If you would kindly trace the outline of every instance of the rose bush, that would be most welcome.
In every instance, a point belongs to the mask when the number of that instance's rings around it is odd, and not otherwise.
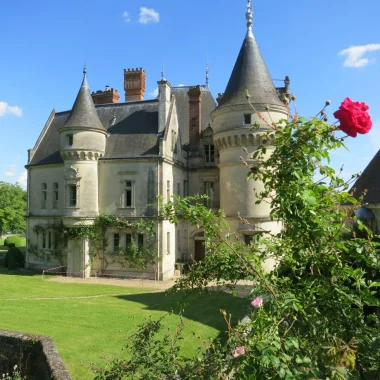
[[[217,213],[203,206],[201,198],[190,197],[163,204],[161,216],[175,224],[181,221],[205,232],[206,257],[200,263],[194,264],[188,274],[180,278],[172,291],[188,294],[209,290],[208,284],[212,281],[224,289],[242,279],[253,282],[253,288],[247,299],[247,313],[238,325],[232,325],[231,317],[222,311],[227,326],[228,342],[222,345],[212,341],[205,350],[191,359],[182,354],[178,336],[157,338],[156,332],[160,329],[159,323],[142,325],[131,348],[132,359],[113,361],[106,370],[99,370],[96,379],[103,380],[131,378],[136,379],[195,380],[230,379],[243,380],[282,379],[305,380],[380,379],[380,264],[379,243],[374,242],[372,233],[360,220],[356,220],[358,228],[367,232],[364,238],[355,235],[350,239],[344,238],[355,209],[360,206],[360,201],[352,197],[348,191],[356,176],[345,182],[329,165],[329,151],[343,147],[343,139],[336,136],[337,128],[325,121],[325,112],[320,112],[321,119],[305,119],[297,115],[274,125],[258,113],[268,127],[266,132],[253,127],[253,133],[260,133],[261,144],[245,164],[248,169],[248,178],[262,184],[257,203],[271,202],[270,219],[283,222],[284,227],[280,234],[273,235],[264,231],[258,232],[250,245],[244,244],[238,234],[226,234],[227,224],[222,210]],[[352,135],[369,129],[368,117],[358,112],[357,117],[345,115],[342,119]],[[270,258],[279,264],[268,274],[263,269],[263,265]],[[241,219],[242,224],[250,224],[248,220]],[[317,181],[315,173],[322,175]]]
[[[362,134],[368,133],[372,126],[372,121],[370,116],[368,112],[369,108],[364,102],[355,102],[347,97],[342,103],[339,109],[334,113],[334,117],[338,119],[340,123],[339,129],[346,133],[352,137],[356,137],[357,133]]]

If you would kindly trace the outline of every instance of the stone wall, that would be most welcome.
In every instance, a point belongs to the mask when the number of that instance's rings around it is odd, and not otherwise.
[[[12,373],[14,366],[17,365],[21,370],[22,375],[28,380],[72,380],[63,363],[53,342],[50,338],[46,337],[19,333],[0,330],[0,375],[6,373]]]

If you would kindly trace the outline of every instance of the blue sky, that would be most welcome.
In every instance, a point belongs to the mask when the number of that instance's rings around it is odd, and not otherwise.
[[[0,74],[0,131],[1,135],[0,164],[0,181],[25,183],[25,166],[27,159],[27,149],[33,147],[52,109],[63,111],[71,108],[82,79],[83,63],[87,65],[89,85],[94,92],[108,85],[119,90],[123,99],[123,69],[141,67],[147,71],[147,87],[146,98],[153,97],[160,76],[163,57],[165,62],[165,77],[174,85],[189,85],[204,84],[207,54],[210,68],[210,86],[214,96],[224,91],[245,34],[246,0],[121,0],[100,1],[15,0],[2,2],[0,16],[1,45]],[[292,92],[296,95],[298,112],[304,116],[314,116],[328,99],[332,99],[330,113],[334,112],[346,96],[369,104],[374,126],[370,134],[347,140],[350,151],[333,152],[333,166],[338,169],[343,163],[345,176],[361,171],[380,147],[380,26],[378,18],[380,4],[379,0],[280,0],[253,0],[254,15],[253,30],[272,77],[278,80],[290,75]]]

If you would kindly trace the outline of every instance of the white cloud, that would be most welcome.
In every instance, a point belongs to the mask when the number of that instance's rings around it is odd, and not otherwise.
[[[25,190],[27,186],[27,170],[24,170],[17,180],[17,181],[21,187],[23,187]]]
[[[149,95],[155,98],[159,95],[159,91],[158,87],[153,90],[154,91],[149,92]]]
[[[374,150],[374,152],[377,152],[380,148],[380,120],[378,120],[373,123],[373,126],[371,130],[368,135],[372,146]]]
[[[8,170],[3,174],[8,177],[12,177],[16,175],[15,173],[16,165],[10,164]]]
[[[23,113],[22,109],[17,106],[11,106],[6,102],[0,101],[0,117],[4,116],[7,114],[11,114],[21,117]]]
[[[129,23],[131,20],[131,18],[129,12],[125,11],[122,15],[125,22]]]
[[[152,8],[140,7],[139,23],[143,24],[154,23],[158,23],[160,19],[160,17],[159,13]]]
[[[182,84],[179,84],[178,87],[184,87],[186,85]]]
[[[352,46],[337,53],[341,56],[345,56],[344,67],[358,68],[366,66],[369,62],[374,61],[374,59],[370,61],[368,58],[363,58],[363,55],[369,52],[372,52],[380,50],[380,44],[367,44],[369,45],[356,46]]]

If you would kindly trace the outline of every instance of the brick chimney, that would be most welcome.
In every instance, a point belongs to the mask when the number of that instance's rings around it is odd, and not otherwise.
[[[201,125],[201,105],[202,93],[201,86],[198,86],[190,88],[188,92],[189,102],[189,150],[193,152],[199,150],[200,143]]]
[[[107,85],[105,89],[105,91],[101,91],[101,90],[94,92],[91,94],[93,101],[95,105],[113,103],[118,103],[120,96],[118,92],[119,91],[112,88],[111,88]]]
[[[129,70],[124,69],[124,78],[125,100],[126,102],[144,100],[144,96],[146,87],[146,74],[145,70],[136,68],[137,69],[127,69]]]

